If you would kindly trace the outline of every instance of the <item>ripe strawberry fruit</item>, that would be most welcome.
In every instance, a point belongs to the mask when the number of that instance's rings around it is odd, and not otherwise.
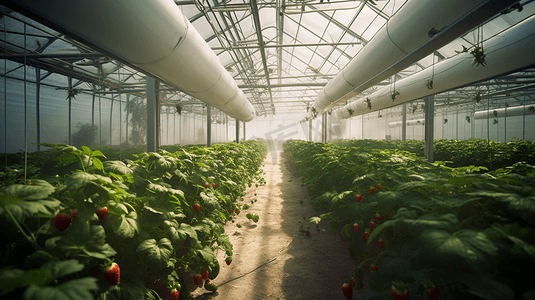
[[[371,230],[373,230],[374,226],[374,222],[372,221],[370,221],[369,225]]]
[[[96,212],[100,220],[105,220],[105,218],[108,212],[108,208],[106,207],[99,207]]]
[[[359,224],[355,223],[354,222],[353,228],[355,233],[357,233],[358,232],[360,227]]]
[[[350,283],[352,287],[355,287],[355,280],[352,276]]]
[[[103,275],[104,279],[111,285],[115,285],[119,284],[120,280],[120,269],[118,264],[114,262],[112,265],[104,270]]]
[[[370,267],[371,270],[374,271],[378,269],[377,266],[376,267],[373,263]]]
[[[430,300],[436,300],[438,298],[439,294],[439,288],[437,286],[433,286],[433,288],[431,290],[427,289],[427,296],[428,296]]]
[[[364,233],[364,237],[367,242],[368,239],[370,234],[369,231],[365,231]]]
[[[195,203],[194,208],[196,212],[197,210],[197,213],[200,209],[200,204],[196,203]]]
[[[212,185],[213,189],[217,188],[216,187],[216,184],[214,182]]]
[[[409,292],[407,288],[407,285],[401,282],[393,282],[393,284],[391,287],[391,293],[394,299],[397,300],[408,300],[409,298]]]
[[[202,280],[202,278],[200,274],[195,274],[193,278],[195,286],[199,286],[201,284]]]
[[[461,267],[459,268],[461,272],[465,272],[467,271],[463,268]]]
[[[380,238],[378,241],[378,246],[381,248],[379,249],[383,249],[384,245],[384,241]]]
[[[76,218],[76,217],[78,213],[78,211],[76,210],[71,210],[70,215],[71,213],[71,216],[73,219]]]
[[[209,274],[208,270],[205,270],[202,275],[202,277],[205,281],[208,280]]]
[[[362,200],[362,195],[358,194],[360,195],[356,195],[356,199],[358,203],[359,202]]]
[[[385,217],[383,214],[381,217],[381,221],[383,221]]]
[[[342,287],[342,291],[346,298],[346,299],[350,300],[352,297],[352,288],[349,284],[345,283],[344,283]]]
[[[379,183],[377,186],[377,191],[381,191],[381,186]]]
[[[377,212],[375,216],[376,222],[379,222],[381,218],[381,217]]]
[[[207,190],[209,188],[209,184],[210,183],[206,182],[205,181],[204,186]]]
[[[373,195],[374,195],[375,191],[375,189],[374,188],[370,188],[370,194]]]
[[[57,229],[61,231],[65,231],[67,229],[71,222],[71,218],[70,218],[65,215],[61,213],[59,213],[55,216],[54,221],[54,223]]]
[[[179,296],[179,291],[175,288],[173,289],[172,289],[169,295],[172,300],[178,300]]]
[[[225,261],[228,266],[230,266],[230,265],[232,261],[232,256],[231,258],[230,256],[226,258]]]

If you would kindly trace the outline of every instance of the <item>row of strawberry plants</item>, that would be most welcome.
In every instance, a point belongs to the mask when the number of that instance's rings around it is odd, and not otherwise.
[[[475,167],[448,168],[440,164],[431,164],[423,161],[411,153],[394,149],[377,149],[346,147],[300,141],[288,141],[285,145],[284,154],[295,166],[296,171],[311,194],[313,208],[327,212],[310,219],[310,224],[327,220],[333,234],[340,228],[342,235],[349,239],[350,250],[358,262],[343,289],[345,295],[350,300],[353,289],[362,289],[365,273],[368,278],[369,288],[363,299],[392,299],[388,294],[397,299],[422,299],[530,299],[535,295],[535,291],[526,276],[535,266],[535,167],[524,163],[516,163],[509,167],[485,173],[476,173],[482,169]]]
[[[458,140],[442,139],[435,140],[433,146],[433,156],[435,161],[447,161],[451,167],[456,167],[469,165],[482,166],[490,170],[494,170],[509,166],[516,162],[522,161],[535,166],[535,142],[513,138],[511,142],[499,142],[491,140],[481,139]],[[350,147],[357,147],[375,149],[389,149],[406,150],[420,157],[424,157],[424,145],[423,141],[408,140],[407,141],[365,140],[343,140],[335,142],[336,145]]]
[[[2,227],[0,278],[0,296],[12,299],[162,299],[189,299],[189,290],[200,286],[212,291],[218,288],[210,281],[218,275],[220,266],[213,252],[217,249],[225,251],[227,266],[232,260],[232,246],[223,228],[225,223],[244,207],[239,201],[248,185],[265,183],[260,166],[267,152],[266,144],[250,141],[239,144],[231,143],[206,147],[187,147],[173,153],[161,150],[157,153],[142,153],[136,160],[118,161],[106,161],[102,152],[85,147],[81,149],[66,145],[44,144],[53,148],[55,161],[49,163],[56,171],[53,177],[34,178],[25,184],[13,184],[0,189],[0,223]]]

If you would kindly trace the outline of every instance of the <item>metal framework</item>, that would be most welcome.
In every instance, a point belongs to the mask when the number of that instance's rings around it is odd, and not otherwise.
[[[373,1],[363,0],[338,1],[278,0],[273,1],[259,0],[243,1],[233,0],[174,1],[215,52],[254,106],[259,116],[263,115],[305,112],[314,101],[319,90],[346,66],[359,51],[364,48],[384,24],[404,5],[406,1],[380,0]],[[136,69],[97,52],[89,46],[53,30],[6,7],[0,6],[0,59],[9,61],[2,75],[9,79],[24,80],[42,85],[52,85],[44,80],[52,74],[60,74],[71,78],[68,86],[53,86],[69,91],[69,95],[79,93],[111,97],[118,93],[147,98],[147,77]],[[435,95],[435,109],[451,106],[474,106],[473,95],[482,90],[492,105],[500,106],[534,102],[535,80],[535,69],[526,69],[512,74],[507,74],[485,82],[474,83],[469,86]],[[360,94],[365,95],[375,88],[420,71],[443,59],[453,56],[461,44],[469,46],[479,43],[478,29],[463,36],[450,45],[439,50],[389,79]],[[523,12],[512,11],[503,16],[497,16],[482,27],[486,33],[481,35],[486,39],[512,26],[535,13],[535,3],[531,0],[519,1],[524,8]],[[159,91],[159,102],[161,106],[174,106],[180,102],[185,112],[203,115],[207,113],[202,102],[172,87],[161,84]],[[35,79],[24,79],[14,74],[23,64],[39,70]],[[224,122],[222,115],[213,111],[211,116],[212,122]]]

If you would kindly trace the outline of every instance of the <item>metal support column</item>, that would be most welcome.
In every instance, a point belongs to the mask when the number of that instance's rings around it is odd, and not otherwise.
[[[38,68],[35,69],[36,75],[36,123],[37,129],[36,127],[37,141],[37,151],[40,151],[41,136],[40,133],[41,132],[40,127],[40,80],[41,82],[40,69]]]
[[[71,129],[72,111],[72,96],[70,96],[72,89],[72,78],[70,75],[68,78],[68,144],[71,145],[72,145],[71,136]],[[71,65],[71,72],[73,67]]]
[[[112,95],[111,100],[110,117],[109,140],[109,144],[111,147],[112,143],[112,137],[113,119],[113,109],[114,99],[115,95]]]
[[[424,136],[425,142],[425,152],[428,162],[433,162],[433,151],[434,129],[434,95],[425,98],[425,138]]]
[[[239,121],[240,120],[236,119],[236,137],[235,142],[238,143],[239,143]]]
[[[401,137],[402,141],[406,141],[406,121],[407,115],[406,104],[403,104],[402,111],[402,135]]]
[[[471,122],[470,121],[471,127],[471,131],[470,138],[475,138],[475,132],[476,126],[475,126],[476,121],[474,117],[475,117],[475,115],[472,111],[470,114]]]
[[[324,143],[325,143],[326,138],[325,137],[325,113],[323,113],[322,116],[321,124],[322,124],[321,138],[321,142]]]
[[[159,115],[158,109],[159,103],[158,90],[159,82],[155,79],[147,75],[147,93],[146,91],[147,99],[147,152],[156,152],[158,145],[158,124],[157,120]]]
[[[312,120],[309,120],[309,125],[308,138],[311,143],[313,141],[312,136],[313,138],[312,132],[313,134],[312,127]]]
[[[210,147],[211,145],[211,122],[211,105],[207,104],[207,137],[206,146]]]
[[[247,123],[243,122],[243,139],[245,142],[246,138],[246,124]]]

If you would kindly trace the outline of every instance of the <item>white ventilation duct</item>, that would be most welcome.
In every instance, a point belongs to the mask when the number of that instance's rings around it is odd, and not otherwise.
[[[432,77],[433,71],[431,67],[396,82],[395,89],[400,93],[393,103],[391,96],[394,89],[393,85],[389,85],[373,93],[337,110],[338,116],[342,118],[350,118],[349,109],[353,111],[352,116],[360,115],[384,109],[431,95],[471,84],[478,81],[487,80],[491,78],[513,72],[535,64],[535,55],[533,55],[533,42],[535,38],[535,15],[485,42],[483,46],[486,50],[488,67],[481,66],[477,67],[471,64],[473,57],[470,53],[463,53],[435,64],[434,71],[434,89],[427,89],[427,80]],[[368,108],[366,98],[370,99],[372,109]]]
[[[406,123],[407,126],[412,125],[425,125],[425,119],[415,119],[413,120],[407,120]],[[390,127],[394,127],[402,125],[402,121],[397,121],[395,122],[390,122],[389,125]]]
[[[216,55],[172,0],[152,0],[148,1],[108,0],[91,1],[87,0],[31,0],[17,1],[11,0],[11,4],[5,4],[19,11],[24,11],[51,27],[79,39],[84,42],[117,59],[133,66],[219,109],[232,117],[245,122],[251,121],[255,116],[255,110],[229,73],[224,68]]]
[[[532,105],[528,106],[519,106],[507,108],[494,109],[475,112],[474,119],[487,119],[509,117],[516,116],[531,115],[535,115],[535,106]]]
[[[319,93],[317,99],[313,105],[319,113],[332,107],[336,102],[350,99],[370,87],[414,64],[434,51],[446,45],[455,39],[518,1],[505,0],[411,0],[406,3],[386,24],[362,50],[351,60],[349,64],[328,83]]]

